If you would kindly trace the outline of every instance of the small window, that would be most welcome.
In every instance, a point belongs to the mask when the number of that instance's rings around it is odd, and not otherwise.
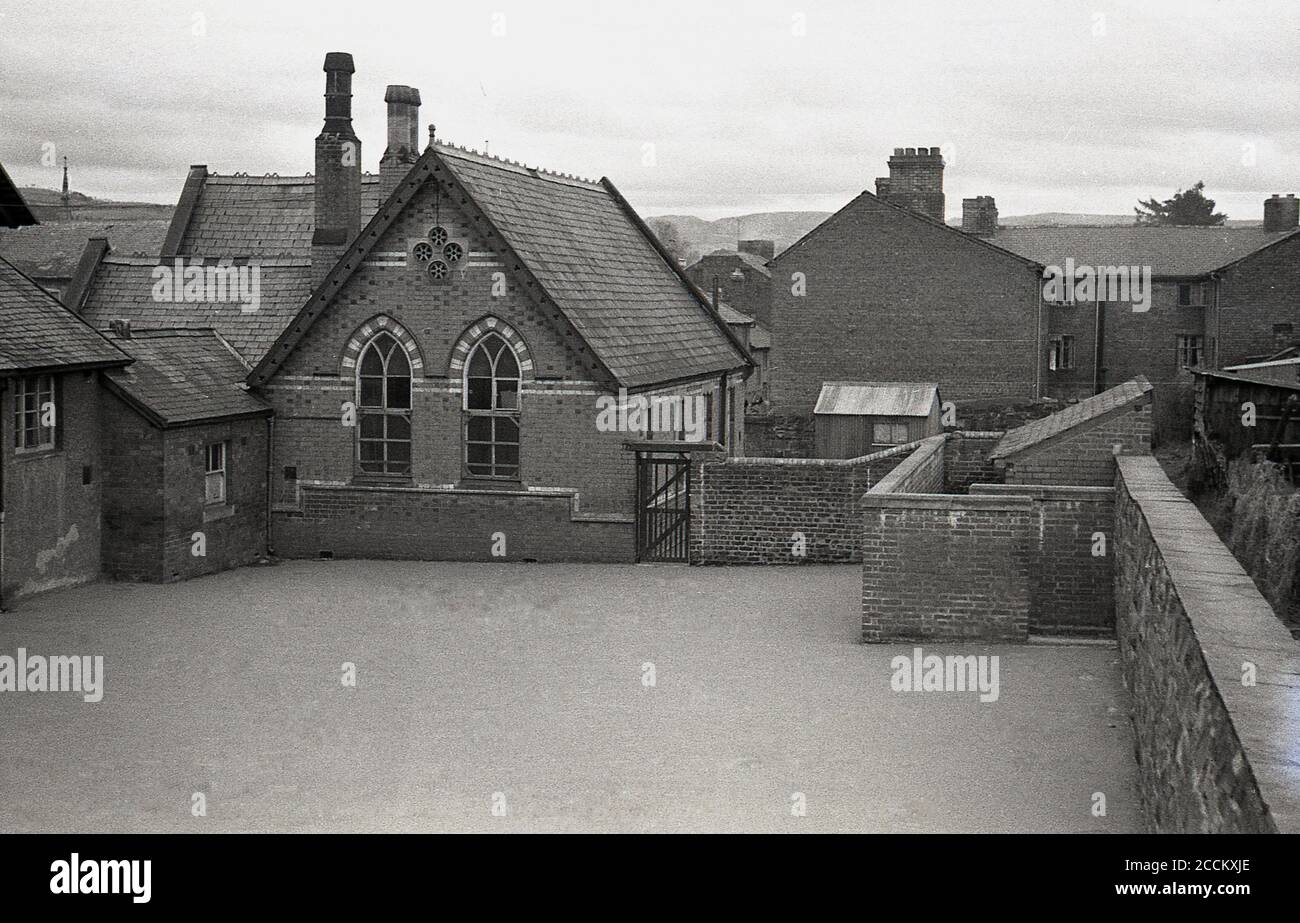
[[[1196,283],[1179,283],[1178,288],[1178,304],[1183,307],[1196,306],[1204,306],[1205,283],[1198,282]]]
[[[1177,340],[1177,357],[1179,367],[1196,368],[1201,366],[1203,355],[1203,337],[1199,335],[1178,335]]]
[[[205,450],[205,503],[210,504],[225,504],[227,494],[227,443],[221,442],[206,445]]]
[[[873,445],[880,446],[894,446],[909,443],[908,426],[904,423],[878,422],[873,425]]]
[[[55,449],[59,407],[58,409],[53,375],[38,375],[16,379],[14,391],[14,427],[15,449],[21,452]]]
[[[1060,335],[1051,337],[1051,344],[1049,356],[1049,370],[1054,371],[1074,369],[1074,337],[1070,335]]]

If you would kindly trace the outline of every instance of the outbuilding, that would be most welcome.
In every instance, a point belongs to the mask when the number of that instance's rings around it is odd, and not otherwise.
[[[864,382],[834,381],[823,383],[814,411],[816,455],[823,458],[854,458],[923,439],[941,432],[941,407],[938,384],[931,382]]]

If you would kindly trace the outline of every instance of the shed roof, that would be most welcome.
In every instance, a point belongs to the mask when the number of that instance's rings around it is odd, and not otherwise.
[[[890,416],[909,416],[924,417],[929,415],[938,397],[938,384],[930,382],[840,382],[824,382],[813,413],[820,415]]]

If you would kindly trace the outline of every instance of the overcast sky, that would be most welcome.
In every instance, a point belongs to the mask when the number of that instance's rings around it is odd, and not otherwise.
[[[607,3],[556,2],[211,0],[207,3],[0,0],[0,160],[20,185],[59,186],[59,170],[42,165],[42,152],[69,156],[74,189],[100,197],[174,203],[191,162],[218,172],[307,173],[323,114],[323,56],[345,50],[355,57],[354,116],[366,170],[375,171],[385,143],[384,85],[403,82],[422,90],[422,123],[435,122],[439,138],[563,172],[610,177],[643,214],[688,213],[713,218],[762,210],[835,210],[883,174],[892,147],[941,145],[946,152],[947,211],[959,215],[962,196],[993,194],[1003,215],[1049,211],[1129,213],[1138,197],[1166,197],[1200,179],[1231,218],[1258,218],[1268,193],[1300,192],[1300,3],[1290,0],[1117,2],[1060,0],[832,2],[623,0]]]

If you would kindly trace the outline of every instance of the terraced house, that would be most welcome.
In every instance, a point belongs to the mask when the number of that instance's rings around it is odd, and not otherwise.
[[[945,224],[944,161],[938,148],[896,148],[889,161],[890,173],[772,261],[771,419],[751,422],[756,449],[781,443],[765,433],[782,430],[788,451],[811,453],[811,411],[822,381],[936,380],[947,398],[960,402],[975,399],[1084,398],[1142,374],[1155,388],[1154,418],[1158,436],[1176,438],[1190,432],[1191,369],[1266,360],[1296,343],[1300,324],[1300,201],[1293,195],[1268,197],[1260,227],[1105,226],[1091,227],[999,227],[997,206],[991,195],[964,199],[961,231]],[[1071,285],[1090,272],[1131,271],[1151,284],[1139,303],[1133,292],[1121,299],[1097,285],[1086,298],[1052,298],[1044,289],[1044,273],[1072,268]]]
[[[361,141],[351,128],[351,55],[326,56],[326,118],[316,144],[316,173],[299,177],[220,175],[193,166],[159,259],[115,256],[104,241],[91,242],[69,287],[68,304],[154,368],[188,381],[190,373],[176,350],[205,351],[203,388],[213,399],[208,418],[172,420],[160,405],[147,420],[155,429],[179,424],[228,427],[197,439],[210,473],[231,472],[227,493],[262,485],[267,537],[258,542],[253,520],[218,535],[218,524],[242,517],[252,498],[243,492],[218,521],[203,504],[207,558],[235,563],[254,555],[491,560],[632,560],[637,554],[637,496],[661,496],[666,508],[678,502],[670,477],[693,448],[738,447],[743,437],[743,382],[751,367],[746,350],[608,180],[591,181],[482,155],[431,139],[420,153],[419,92],[405,85],[388,87],[388,142],[377,176],[361,173]],[[257,297],[216,297],[200,285],[180,298],[156,296],[159,276],[173,267],[256,271]],[[600,407],[657,402],[682,408],[670,427],[654,431],[647,415],[618,414],[627,426],[603,427]],[[115,395],[128,406],[146,383],[118,378]],[[227,350],[224,387],[215,378],[222,349]],[[154,403],[166,405],[178,395],[158,394]]]

